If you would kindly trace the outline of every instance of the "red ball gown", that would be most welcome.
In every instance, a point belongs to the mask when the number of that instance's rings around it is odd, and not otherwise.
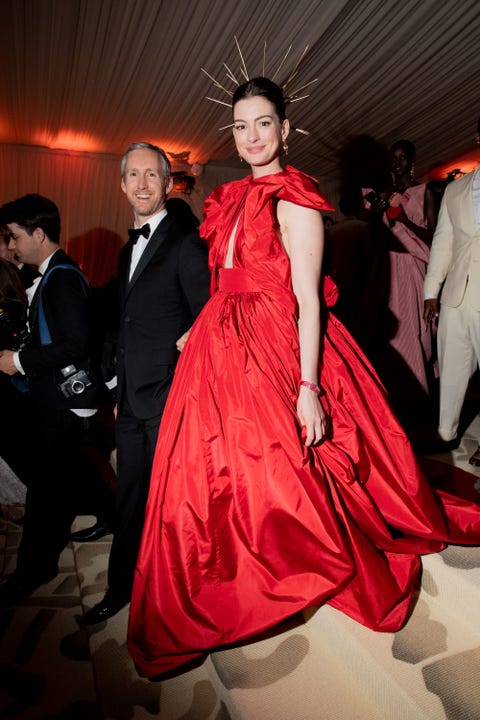
[[[140,675],[153,676],[172,669],[222,645],[253,636],[306,607],[328,603],[374,630],[395,631],[404,623],[420,566],[420,555],[441,550],[446,542],[477,545],[480,540],[480,507],[429,486],[392,411],[374,371],[342,325],[332,315],[323,322],[320,375],[330,427],[327,439],[315,448],[305,448],[296,409],[300,375],[296,299],[292,289],[289,259],[279,239],[275,208],[279,199],[316,209],[330,209],[313,179],[289,166],[283,172],[255,179],[251,177],[218,187],[206,201],[202,236],[208,241],[213,295],[196,321],[180,359],[160,429],[143,534],[133,590],[128,637],[129,648]],[[228,243],[236,225],[233,269],[223,269]],[[335,291],[326,279],[325,288],[327,303]]]

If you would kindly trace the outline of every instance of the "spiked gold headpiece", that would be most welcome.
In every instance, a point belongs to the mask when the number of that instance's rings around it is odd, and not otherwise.
[[[289,91],[288,87],[297,76],[299,67],[307,52],[309,46],[306,46],[284,83],[280,86],[283,92],[285,105],[303,100],[309,97],[309,94],[303,95],[299,95],[303,90],[314,83],[318,81],[318,77],[304,84],[293,91]],[[234,36],[235,43],[240,57],[240,66],[239,70],[246,83],[250,80],[246,65],[237,37]],[[207,76],[212,81],[213,85],[221,90],[231,98],[233,97],[234,91],[230,90],[209,73],[203,66],[201,69]],[[292,48],[290,44],[280,64],[270,80],[274,81],[277,76],[284,65]],[[241,84],[235,75],[225,62],[223,64],[226,70],[226,75],[237,87]],[[232,102],[227,102],[212,97],[206,96],[207,100],[232,108]],[[262,76],[265,77],[266,54],[266,40],[264,44],[263,55]],[[294,127],[293,129],[302,134],[308,135],[309,131]],[[232,127],[234,123],[219,128],[220,131]]]

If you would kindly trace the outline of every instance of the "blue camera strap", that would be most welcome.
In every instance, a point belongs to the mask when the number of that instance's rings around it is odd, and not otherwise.
[[[39,294],[38,309],[37,317],[41,344],[43,346],[52,344],[52,338],[47,323],[43,304],[42,291],[51,275],[55,270],[62,269],[66,269],[73,270],[79,274],[83,281],[86,287],[89,287],[86,277],[80,269],[74,265],[63,263],[65,264],[58,264],[47,270],[42,279],[41,284],[38,290]]]

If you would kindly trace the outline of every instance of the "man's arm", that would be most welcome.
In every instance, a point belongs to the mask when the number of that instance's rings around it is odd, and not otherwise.
[[[189,304],[192,315],[195,318],[200,312],[209,297],[210,273],[208,266],[208,251],[206,243],[195,233],[190,233],[182,239],[179,261],[179,273],[181,286]]]
[[[429,299],[438,298],[443,283],[449,269],[452,257],[453,237],[453,225],[450,216],[447,202],[448,196],[448,187],[442,201],[436,229],[434,234],[427,271],[424,283],[424,298]]]

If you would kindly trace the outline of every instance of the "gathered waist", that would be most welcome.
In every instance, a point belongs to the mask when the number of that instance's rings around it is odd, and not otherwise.
[[[232,268],[220,268],[218,272],[218,290],[222,292],[231,292],[235,293],[248,292],[260,292],[261,288],[257,284],[248,274],[243,268],[237,267]]]

